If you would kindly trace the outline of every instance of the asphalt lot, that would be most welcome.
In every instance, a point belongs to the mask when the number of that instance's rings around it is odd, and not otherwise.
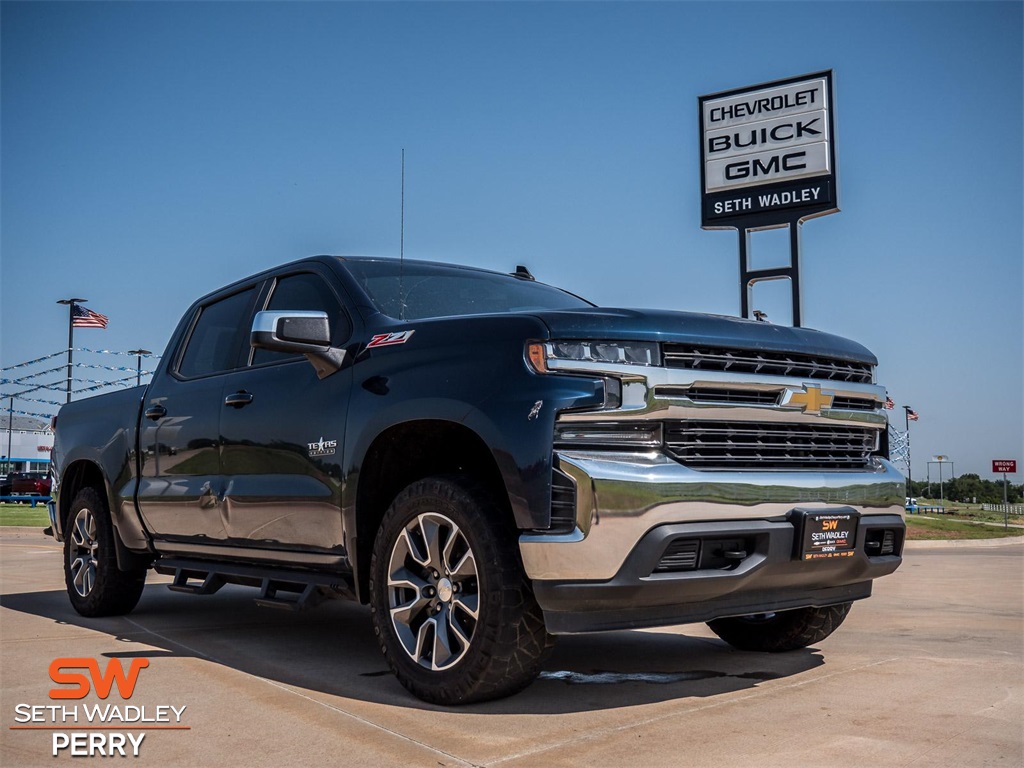
[[[157,766],[504,766],[960,766],[1024,766],[1024,545],[1019,538],[997,545],[913,544],[900,571],[876,583],[874,597],[855,606],[842,629],[815,648],[776,656],[733,651],[702,625],[562,638],[541,679],[517,697],[453,711],[426,705],[408,695],[387,671],[374,642],[367,609],[338,600],[298,614],[256,607],[250,590],[229,587],[210,597],[173,594],[153,575],[137,611],[124,618],[84,620],[72,611],[64,593],[59,545],[32,530],[0,528],[0,628],[3,735],[0,754],[2,766],[52,765],[53,727],[15,731],[20,705],[70,705],[50,699],[49,663],[59,657],[119,659],[126,669],[133,658],[145,658],[130,705],[165,714],[185,706],[176,730],[148,726],[125,732],[146,734],[133,764]],[[114,689],[106,703],[127,704]],[[81,704],[105,703],[92,692]],[[64,748],[56,760],[74,760]]]

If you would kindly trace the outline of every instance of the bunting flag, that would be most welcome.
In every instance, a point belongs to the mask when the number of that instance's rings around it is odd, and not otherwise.
[[[82,305],[74,304],[72,307],[72,327],[77,328],[98,328],[105,329],[108,324],[108,317],[90,310]]]

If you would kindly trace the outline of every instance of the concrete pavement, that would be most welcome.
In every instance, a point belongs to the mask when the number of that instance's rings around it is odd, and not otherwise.
[[[901,571],[876,583],[874,597],[857,605],[834,636],[805,651],[776,655],[734,652],[702,625],[562,638],[541,679],[515,698],[450,711],[424,704],[408,695],[385,669],[365,608],[338,601],[295,615],[254,606],[254,591],[231,587],[206,598],[169,593],[153,575],[138,609],[128,617],[86,621],[72,611],[64,594],[59,546],[36,531],[0,528],[0,640],[2,644],[2,766],[52,765],[53,729],[12,730],[26,706],[111,703],[167,712],[186,707],[179,720],[129,731],[146,733],[134,764],[158,766],[279,766],[328,764],[370,766],[829,766],[1021,766],[1024,761],[1024,548],[1019,539],[997,546],[920,546],[913,542]],[[49,664],[59,657],[95,658],[103,670],[110,660],[148,659],[129,701],[114,690],[105,702],[92,693],[80,702],[50,700]],[[87,725],[79,707],[79,720],[60,732]],[[63,749],[57,760],[74,759]]]

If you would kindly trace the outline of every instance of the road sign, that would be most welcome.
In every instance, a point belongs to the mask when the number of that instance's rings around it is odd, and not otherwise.
[[[1017,464],[1016,460],[992,460],[992,472],[995,474],[1003,473],[1014,474],[1017,472]]]

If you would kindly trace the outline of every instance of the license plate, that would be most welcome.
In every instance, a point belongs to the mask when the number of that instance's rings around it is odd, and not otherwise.
[[[811,513],[804,517],[801,559],[805,561],[812,560],[821,560],[854,556],[859,515],[852,513]]]

